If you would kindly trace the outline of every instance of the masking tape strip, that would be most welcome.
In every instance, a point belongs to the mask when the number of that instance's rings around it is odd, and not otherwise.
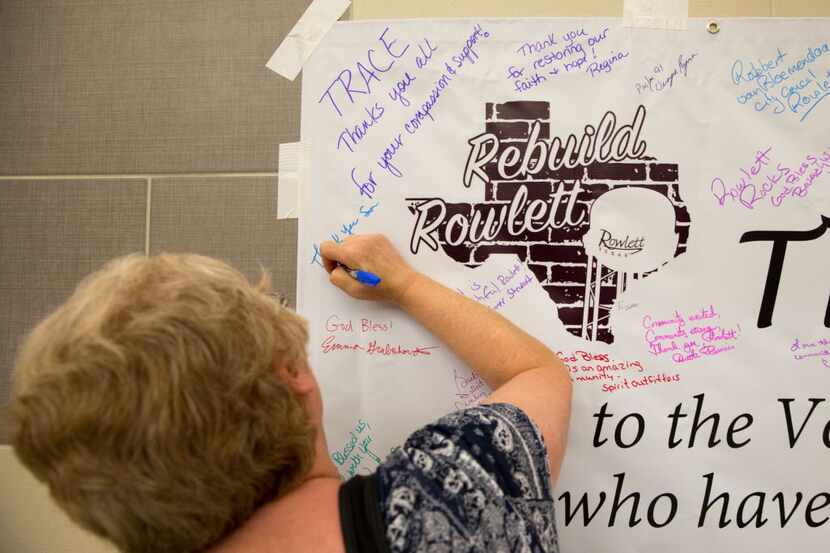
[[[302,213],[302,205],[300,187],[304,185],[307,165],[308,150],[302,142],[279,144],[279,165],[277,199],[277,219],[287,219],[298,218]]]
[[[305,63],[322,40],[325,35],[351,4],[351,0],[314,0],[307,9],[270,58],[266,65],[271,70],[293,81],[297,76]]]
[[[633,27],[661,29],[684,30],[688,29],[688,0],[624,0],[623,27]]]

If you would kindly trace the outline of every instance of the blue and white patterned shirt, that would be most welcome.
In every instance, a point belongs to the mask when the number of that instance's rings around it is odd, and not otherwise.
[[[547,451],[539,430],[521,409],[508,404],[488,404],[454,412],[411,434],[402,448],[395,450],[377,470],[377,493],[386,530],[387,544],[391,553],[463,553],[484,552],[559,553]]]

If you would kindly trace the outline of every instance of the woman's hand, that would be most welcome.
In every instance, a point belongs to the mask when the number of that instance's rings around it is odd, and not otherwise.
[[[417,272],[406,263],[392,244],[385,236],[377,234],[348,236],[340,245],[329,240],[320,244],[320,252],[331,282],[354,298],[368,300],[383,300],[398,303],[418,276]],[[343,267],[370,272],[381,278],[380,285],[374,287],[363,284],[352,278]]]

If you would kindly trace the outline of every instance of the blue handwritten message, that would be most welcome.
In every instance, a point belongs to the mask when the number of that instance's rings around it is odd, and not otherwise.
[[[395,162],[395,157],[408,141],[403,137],[416,135],[423,127],[426,122],[435,122],[435,111],[440,99],[454,81],[465,68],[477,63],[480,57],[478,51],[479,43],[490,37],[490,33],[482,28],[481,24],[476,24],[460,49],[453,54],[450,59],[443,61],[443,66],[439,66],[439,71],[443,70],[438,78],[433,80],[429,93],[414,111],[410,113],[408,118],[401,128],[392,137],[387,146],[378,158],[377,165],[391,176],[401,178],[404,174],[402,170]],[[372,198],[372,193],[363,188],[359,188],[362,195]],[[425,68],[429,60],[415,64]],[[438,47],[433,47],[429,55],[437,51]],[[409,84],[399,87],[404,90],[408,89]],[[410,78],[407,82],[411,84],[414,78]],[[408,101],[404,106],[410,105]]]
[[[360,206],[352,219],[342,223],[342,225],[329,234],[328,239],[337,243],[341,243],[349,236],[353,235],[359,226],[361,221],[373,215],[380,205],[380,202],[374,202],[373,204],[361,205]],[[321,256],[318,242],[312,244],[311,264],[315,264],[322,268],[324,267]]]
[[[395,37],[392,27],[386,27],[377,38],[377,44],[366,50],[366,54],[352,65],[341,70],[329,83],[317,102],[330,108],[334,117],[339,121],[357,106],[362,110],[357,121],[347,124],[338,135],[334,149],[350,156],[361,150],[365,137],[389,131],[384,121],[392,110],[409,110],[402,125],[389,135],[382,150],[375,156],[375,167],[368,169],[352,166],[345,179],[364,202],[350,219],[338,223],[326,238],[339,243],[359,230],[361,222],[372,215],[380,205],[377,196],[385,177],[403,178],[405,170],[396,159],[412,137],[420,132],[427,124],[435,122],[440,100],[464,70],[478,62],[481,56],[480,44],[492,35],[477,23],[458,47],[439,60],[436,53],[445,49],[427,36],[414,44]],[[441,73],[437,78],[433,77],[428,92],[416,101],[412,88],[423,77],[420,71],[428,67]],[[310,263],[323,268],[318,241],[312,245]],[[404,72],[395,74],[394,67]]]
[[[359,106],[361,110],[354,120],[347,123],[337,135],[335,150],[351,156],[359,151],[367,136],[390,132],[381,130],[391,110],[408,110],[404,124],[382,138],[383,148],[373,155],[376,167],[368,168],[351,167],[346,182],[365,200],[375,200],[385,177],[403,178],[405,172],[397,158],[408,143],[408,137],[417,134],[427,122],[435,122],[436,110],[441,98],[464,69],[477,63],[480,57],[480,43],[491,36],[480,24],[475,24],[460,46],[441,59],[436,58],[447,48],[426,37],[414,43],[395,37],[394,29],[387,27],[360,59],[339,71],[319,97],[318,103],[329,107],[338,121],[347,117],[354,117],[350,108]],[[414,91],[424,77],[421,71],[428,67],[440,73],[438,77],[431,76],[427,94],[416,100]]]
[[[789,114],[803,123],[830,94],[830,46],[824,42],[793,53],[788,52],[779,47],[776,52],[753,60],[735,60],[731,66],[730,75],[732,84],[739,90],[736,99],[738,104],[752,106],[755,111],[778,115]]]
[[[377,38],[378,45],[373,48],[368,48],[362,59],[355,61],[353,65],[342,69],[330,83],[320,97],[317,103],[324,103],[330,106],[341,118],[346,105],[354,105],[360,97],[372,94],[375,82],[382,83],[386,75],[408,51],[411,45],[407,43],[399,44],[399,40],[392,37],[390,33],[390,27],[386,27]]]
[[[609,28],[605,27],[598,33],[589,32],[582,27],[565,32],[560,35],[550,32],[542,36],[522,42],[515,51],[520,57],[515,63],[507,67],[505,77],[511,84],[514,91],[527,92],[550,80],[571,73],[587,73],[593,78],[609,73],[625,58],[629,56],[629,51],[608,50]]]

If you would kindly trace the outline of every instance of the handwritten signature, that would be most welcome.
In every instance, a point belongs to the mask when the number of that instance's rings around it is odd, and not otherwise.
[[[730,74],[733,85],[744,88],[735,98],[740,105],[752,105],[756,112],[766,112],[778,115],[789,113],[799,117],[799,122],[804,122],[820,103],[830,95],[830,68],[822,73],[816,65],[824,55],[830,53],[830,45],[825,42],[816,46],[811,46],[798,58],[789,58],[789,53],[777,48],[774,56],[747,62],[739,59],[734,61],[730,70]]]
[[[645,75],[641,81],[635,84],[635,89],[638,94],[648,91],[658,93],[672,88],[679,77],[688,78],[689,65],[698,55],[698,53],[693,53],[687,58],[681,53],[678,57],[676,62],[670,71],[666,72],[662,64],[656,64],[651,73]]]
[[[438,346],[404,346],[400,344],[380,343],[376,340],[372,340],[367,343],[339,341],[338,337],[332,334],[324,338],[320,345],[322,353],[327,354],[344,351],[358,352],[362,352],[367,355],[391,357],[415,357],[428,356],[432,355],[432,350],[438,349]]]

